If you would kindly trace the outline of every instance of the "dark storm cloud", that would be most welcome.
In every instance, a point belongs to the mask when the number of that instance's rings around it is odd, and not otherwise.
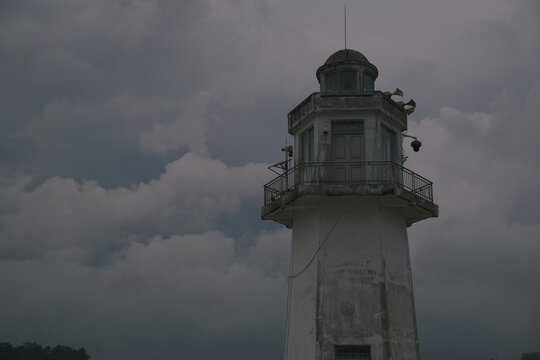
[[[140,0],[77,2],[57,1],[4,1],[0,6],[0,171],[0,278],[5,290],[0,301],[0,340],[18,343],[25,341],[86,347],[93,357],[103,359],[147,359],[152,357],[205,359],[213,352],[225,359],[279,359],[283,350],[286,284],[290,232],[258,219],[263,185],[271,176],[265,163],[282,160],[281,148],[286,138],[286,113],[319,87],[314,72],[332,52],[342,48],[342,7],[326,1],[146,1]],[[538,325],[540,296],[537,260],[540,255],[539,200],[534,189],[540,181],[539,144],[540,77],[536,63],[540,55],[538,1],[407,1],[349,2],[349,47],[362,51],[381,70],[377,85],[382,91],[400,87],[419,104],[411,118],[409,133],[420,137],[424,145],[420,153],[411,154],[406,166],[435,181],[436,200],[441,207],[441,217],[412,226],[410,236],[422,357],[433,358],[474,358],[517,359],[521,352],[540,350]]]
[[[415,117],[421,117],[436,113],[444,106],[456,107],[463,111],[471,112],[488,110],[491,102],[504,91],[524,97],[539,76],[534,70],[536,60],[540,55],[540,47],[537,40],[540,27],[533,19],[536,14],[519,7],[508,11],[514,16],[507,18],[484,18],[459,30],[453,29],[454,37],[443,50],[424,59],[418,58],[404,62],[389,70],[389,74],[397,85],[405,88],[405,95],[424,100],[418,106],[418,113]]]
[[[449,357],[459,356],[463,351],[475,357],[517,358],[521,352],[538,347],[540,328],[537,320],[540,316],[540,289],[537,285],[540,274],[537,264],[540,257],[540,196],[533,189],[540,179],[540,170],[538,142],[533,140],[540,130],[534,115],[540,110],[540,78],[524,98],[502,95],[493,101],[490,113],[464,113],[446,107],[437,118],[424,118],[410,130],[425,140],[426,151],[422,156],[411,161],[427,175],[431,173],[435,181],[437,200],[442,209],[440,221],[416,225],[411,232],[412,251],[418,311],[419,330],[424,339],[424,354],[433,356],[442,351]]]
[[[12,324],[9,329],[2,326],[1,339],[20,339],[26,335],[38,341],[75,344],[87,347],[96,358],[151,358],[157,353],[166,358],[186,357],[201,358],[201,351],[222,352],[226,349],[226,356],[251,357],[270,359],[281,353],[280,342],[274,334],[280,332],[284,317],[282,309],[286,292],[284,273],[273,271],[273,263],[287,261],[288,232],[282,231],[275,234],[262,234],[247,254],[240,256],[234,250],[234,240],[218,232],[150,239],[147,245],[132,243],[123,258],[110,265],[98,268],[85,266],[78,261],[81,255],[77,249],[69,248],[50,252],[39,260],[30,262],[2,261],[0,267],[3,285],[11,290],[3,296],[2,305],[12,311],[2,314],[3,324]],[[259,259],[268,259],[269,267],[259,263]]]
[[[130,181],[147,180],[150,170],[156,177],[170,158],[150,156],[138,146],[142,135],[162,124],[177,123],[184,112],[184,103],[220,78],[224,72],[233,73],[248,63],[243,52],[256,52],[258,47],[251,28],[256,20],[246,21],[242,28],[234,25],[262,12],[258,3],[248,6],[237,16],[231,3],[133,1],[78,3],[57,1],[45,3],[35,2],[23,4],[8,3],[2,24],[1,47],[10,50],[2,52],[2,82],[10,86],[2,86],[2,147],[7,156],[3,157],[2,165],[6,172],[23,172],[44,178],[56,175],[95,178],[103,182],[118,185],[129,185]],[[193,142],[205,143],[200,134],[187,134],[183,137],[190,137],[190,144],[177,143],[175,156],[193,148]],[[238,41],[238,47],[230,52],[232,41]],[[227,17],[227,11],[234,15],[232,20]],[[157,162],[162,166],[157,168],[151,162]],[[125,172],[136,177],[121,176]]]

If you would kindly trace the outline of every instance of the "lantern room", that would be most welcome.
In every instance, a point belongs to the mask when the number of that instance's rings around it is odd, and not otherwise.
[[[392,100],[391,96],[375,90],[374,86],[378,73],[377,67],[368,61],[366,57],[356,50],[344,49],[332,54],[316,73],[320,86],[320,92],[312,94],[289,113],[289,133],[295,136],[295,164],[334,161],[356,162],[363,161],[391,161],[401,164],[402,155],[400,134],[407,129],[407,116],[402,106]]]
[[[375,81],[378,75],[378,68],[359,52],[349,48],[333,53],[316,72],[321,91],[309,95],[288,114],[288,131],[294,138],[293,164],[284,161],[286,172],[265,186],[265,205],[262,218],[272,219],[291,226],[291,214],[284,210],[283,204],[303,195],[346,195],[368,196],[393,194],[405,200],[405,204],[423,204],[408,209],[406,220],[408,225],[432,216],[437,216],[437,207],[433,203],[431,182],[403,167],[405,158],[402,145],[404,137],[414,137],[413,147],[416,152],[421,144],[415,137],[407,135],[407,117],[414,109],[414,100],[407,103],[394,100],[392,96],[404,96],[398,88],[392,93],[375,90]]]
[[[357,51],[350,49],[345,49],[332,54],[322,66],[318,68],[316,73],[320,86],[320,92],[365,92],[374,91],[374,82],[378,75],[378,70],[375,65],[371,64],[364,55]]]

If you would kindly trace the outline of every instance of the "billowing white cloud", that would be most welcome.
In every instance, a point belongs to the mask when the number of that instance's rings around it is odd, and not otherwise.
[[[0,233],[3,240],[0,246],[2,256],[13,257],[40,256],[44,251],[72,246],[113,250],[108,248],[108,244],[117,248],[146,235],[181,232],[204,231],[214,228],[214,223],[219,217],[234,214],[240,207],[242,200],[261,196],[261,185],[269,176],[265,164],[248,164],[242,167],[230,167],[218,160],[214,160],[192,153],[188,153],[181,158],[169,164],[160,178],[126,188],[105,189],[90,179],[80,183],[70,178],[51,178],[36,187],[31,187],[31,177],[19,178],[15,183],[1,188],[2,225]]]
[[[205,142],[208,123],[208,118],[207,109],[210,99],[210,93],[200,93],[186,100],[183,107],[182,117],[174,119],[172,123],[156,123],[150,132],[142,134],[140,142],[143,150],[165,154],[169,151],[181,149],[183,147],[187,148],[191,151],[201,154],[206,154],[207,150]]]
[[[504,93],[491,103],[492,112],[468,113],[445,107],[437,117],[423,119],[417,124],[411,124],[410,132],[420,138],[424,145],[419,153],[410,156],[410,166],[434,181],[435,199],[440,206],[441,218],[414,225],[410,232],[420,334],[424,340],[424,352],[430,355],[442,350],[453,357],[464,351],[478,357],[485,357],[503,353],[505,358],[516,358],[523,352],[537,347],[540,328],[536,320],[540,315],[540,289],[534,285],[540,278],[540,271],[537,265],[540,254],[540,197],[533,189],[540,181],[539,142],[534,140],[540,129],[534,115],[540,111],[540,81],[530,89],[525,97],[517,97]],[[462,345],[461,349],[450,346],[447,341],[449,336]],[[513,340],[508,343],[500,343],[500,337]],[[466,341],[471,338],[475,339],[474,346]]]

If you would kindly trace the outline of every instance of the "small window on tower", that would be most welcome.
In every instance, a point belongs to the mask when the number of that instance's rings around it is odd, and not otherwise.
[[[397,138],[396,133],[391,130],[385,126],[381,126],[381,159],[387,161],[392,161],[397,162],[398,158],[397,143]]]
[[[355,71],[343,71],[341,72],[340,73],[340,79],[341,91],[347,92],[351,92],[359,90],[358,89],[358,81],[357,72]]]
[[[374,91],[374,79],[372,75],[370,73],[366,72],[364,74],[364,91]]]
[[[334,72],[329,74],[326,76],[326,91],[331,92],[335,92],[339,91],[339,79],[338,72]]]
[[[325,78],[325,91],[330,92],[354,92],[358,91],[359,86],[358,82],[358,72],[355,70],[340,70],[342,71],[337,71],[327,74]]]
[[[312,126],[311,128],[303,132],[300,136],[300,163],[309,163],[315,161],[314,156],[314,130]]]
[[[371,360],[370,346],[368,345],[341,345],[335,347],[335,360]]]

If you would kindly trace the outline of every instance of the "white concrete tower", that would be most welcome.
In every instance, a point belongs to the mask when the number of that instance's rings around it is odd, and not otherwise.
[[[398,90],[392,94],[373,90],[378,71],[359,51],[345,49],[334,53],[316,72],[321,91],[310,95],[288,114],[288,131],[294,138],[294,166],[285,168],[284,173],[265,185],[265,200],[261,218],[277,221],[292,229],[291,261],[289,283],[285,360],[346,360],[361,359],[384,360],[417,360],[419,356],[409,252],[406,228],[415,222],[438,215],[438,206],[433,203],[432,182],[403,167],[402,140],[407,129],[407,115],[414,110],[414,101],[406,104],[392,100],[391,96],[402,93]],[[420,144],[415,138],[414,144],[417,148]]]

